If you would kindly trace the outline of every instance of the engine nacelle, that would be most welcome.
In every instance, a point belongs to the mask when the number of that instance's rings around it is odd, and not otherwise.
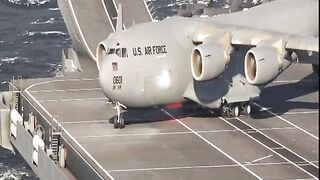
[[[191,67],[193,78],[198,81],[204,81],[216,78],[224,72],[226,65],[229,61],[229,59],[225,52],[224,48],[222,45],[214,44],[202,44],[194,48],[191,54]]]
[[[245,75],[248,82],[253,85],[258,85],[265,84],[274,79],[281,71],[281,70],[289,65],[288,61],[283,58],[281,58],[276,48],[270,47],[254,47],[249,50],[246,55],[244,65]]]

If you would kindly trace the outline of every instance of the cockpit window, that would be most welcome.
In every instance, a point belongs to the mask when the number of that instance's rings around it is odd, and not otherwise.
[[[116,53],[120,58],[121,56],[121,51],[120,53],[121,49],[119,48],[116,49]]]
[[[115,53],[115,49],[113,48],[108,48],[107,53],[107,55],[114,54]]]
[[[123,58],[127,58],[128,56],[127,48],[108,48],[106,54],[109,55],[115,54],[120,57]]]
[[[122,55],[121,53],[122,57],[128,57],[127,48],[123,48],[121,49]]]

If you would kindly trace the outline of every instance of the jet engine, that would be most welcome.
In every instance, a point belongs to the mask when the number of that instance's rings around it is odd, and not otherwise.
[[[283,58],[281,58],[276,48],[270,47],[256,47],[252,48],[246,53],[244,65],[245,75],[248,82],[253,85],[259,85],[267,83],[272,80],[285,68],[289,65],[290,65],[289,61]]]
[[[194,48],[191,54],[191,67],[193,78],[198,81],[204,81],[212,79],[217,77],[223,73],[229,60],[228,56],[226,54],[223,46],[222,45],[214,44],[202,44]]]

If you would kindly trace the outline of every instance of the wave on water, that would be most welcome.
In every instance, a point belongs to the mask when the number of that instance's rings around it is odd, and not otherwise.
[[[21,160],[23,159],[19,153],[14,152],[0,148],[0,175],[0,180],[22,180],[20,179],[29,180],[35,180],[37,179],[34,174],[31,170],[29,166]],[[6,82],[1,82],[1,84],[4,83],[8,83]],[[17,157],[15,158],[12,157]]]
[[[51,24],[55,22],[55,19],[53,18],[48,19],[50,20],[45,21],[41,21],[41,19],[37,19],[37,20],[30,23],[31,24],[37,25],[44,24]]]
[[[0,180],[13,180],[30,179],[34,179],[36,178],[31,178],[31,175],[30,174],[26,172],[22,172],[18,170],[14,169],[10,169],[12,170],[7,170],[7,171],[0,174]]]
[[[3,57],[5,58],[0,58],[0,66],[4,63],[8,64],[12,64],[19,60],[21,60],[25,62],[26,62],[29,60],[25,57]]]
[[[49,37],[51,38],[64,36],[68,36],[68,34],[61,31],[24,31],[26,32],[21,35],[17,35],[19,36],[23,36],[36,37]]]
[[[52,0],[3,0],[4,2],[10,4],[8,5],[12,5],[16,7],[41,7],[46,6],[52,3],[54,1]]]
[[[57,8],[49,8],[49,11],[59,11],[61,9]]]

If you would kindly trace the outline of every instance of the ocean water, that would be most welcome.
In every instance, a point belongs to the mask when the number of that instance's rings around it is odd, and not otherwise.
[[[71,46],[71,41],[58,8],[56,0],[0,0],[0,85],[8,82],[14,77],[32,78],[49,77],[56,76],[62,67],[61,56],[61,50]],[[19,154],[15,154],[10,151],[0,148],[0,180],[11,179],[38,179],[31,169]],[[158,15],[159,20],[163,19],[174,14],[172,10],[182,3],[191,2],[193,0],[146,0],[148,3],[152,3]],[[209,0],[199,0],[199,3],[208,3]],[[221,0],[222,5],[225,4],[225,0]]]

